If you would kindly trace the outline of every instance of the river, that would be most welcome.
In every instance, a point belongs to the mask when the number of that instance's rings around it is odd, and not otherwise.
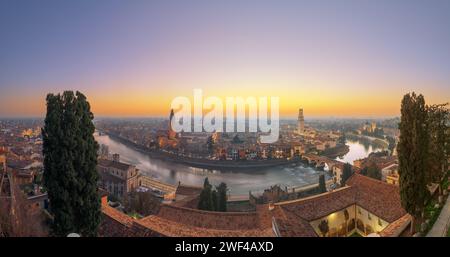
[[[191,167],[181,164],[167,162],[160,160],[151,158],[147,155],[141,152],[135,150],[122,143],[115,140],[106,135],[98,136],[95,137],[99,144],[104,144],[108,146],[110,153],[118,153],[122,162],[133,164],[144,174],[166,183],[172,184],[176,184],[180,181],[184,184],[198,186],[203,185],[204,178],[207,177],[213,185],[217,185],[222,182],[225,182],[230,190],[230,195],[247,195],[250,190],[255,193],[260,193],[265,189],[276,184],[289,187],[299,187],[317,183],[319,174],[325,174],[325,172],[316,170],[310,167],[298,165],[281,166],[249,171],[223,171],[203,169]],[[356,142],[349,142],[350,152],[345,155],[342,160],[352,162],[354,158],[359,158],[363,155],[367,156],[371,151],[376,150],[371,148],[366,150],[363,145]]]

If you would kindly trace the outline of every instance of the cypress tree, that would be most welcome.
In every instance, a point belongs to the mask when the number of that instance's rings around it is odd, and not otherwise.
[[[325,177],[322,173],[320,176],[319,174],[319,192],[322,193],[326,192],[327,190],[326,191]]]
[[[348,178],[353,174],[352,167],[349,163],[345,163],[343,166],[343,170],[341,180],[341,186],[344,186]]]
[[[227,184],[222,182],[217,188],[218,192],[218,211],[225,212],[227,211]]]
[[[427,106],[428,117],[427,115],[428,120],[429,150],[429,154],[427,171],[427,175],[426,179],[428,183],[439,183],[440,194],[442,191],[440,185],[443,177],[448,168],[448,153],[446,147],[447,135],[449,119],[449,111],[446,107],[447,104],[442,104],[438,105]]]
[[[85,96],[81,92],[76,92],[76,114],[78,126],[75,127],[76,131],[76,142],[75,159],[74,163],[77,173],[78,182],[77,193],[78,197],[74,206],[77,207],[77,226],[81,234],[87,236],[95,236],[97,233],[97,229],[100,222],[101,214],[101,205],[98,193],[98,187],[97,183],[98,179],[97,164],[97,155],[99,147],[93,135],[95,131],[95,127],[92,121],[94,117],[90,109],[90,105]]]
[[[401,202],[403,207],[413,218],[411,229],[413,234],[415,231],[416,221],[421,218],[427,193],[426,184],[426,167],[428,150],[427,119],[427,114],[425,106],[425,101],[422,95],[417,96],[414,92],[411,94],[406,94],[403,99],[401,105],[401,120],[399,124],[400,133],[400,137],[398,145],[399,173],[399,179]]]
[[[219,211],[218,208],[219,208],[218,205],[218,193],[216,189],[214,189],[213,191],[212,189],[211,196],[211,209],[209,210],[214,211]]]
[[[42,130],[43,142],[44,170],[43,176],[44,180],[44,185],[47,189],[48,197],[51,203],[50,210],[54,217],[52,231],[55,235],[64,236],[74,231],[75,225],[74,223],[75,215],[71,206],[71,199],[72,195],[70,190],[74,188],[75,180],[75,172],[71,169],[67,169],[66,164],[64,160],[68,155],[67,149],[64,147],[65,137],[63,114],[64,114],[64,104],[60,95],[48,94],[46,99],[47,103],[47,112],[44,127]]]
[[[61,237],[73,232],[79,233],[84,236],[95,236],[100,219],[100,201],[97,191],[97,174],[96,167],[98,146],[93,136],[95,128],[92,122],[93,116],[85,96],[78,92],[75,94],[71,91],[66,91],[61,95],[48,94],[47,99],[47,113],[43,130],[44,184],[47,189],[52,213],[54,217],[53,228],[53,233]]]
[[[208,210],[210,211],[214,209],[213,205],[212,196],[212,187],[207,177],[206,177],[204,181],[204,185],[199,197],[198,209],[204,210]]]

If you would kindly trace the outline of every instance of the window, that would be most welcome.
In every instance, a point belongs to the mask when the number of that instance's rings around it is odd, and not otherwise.
[[[368,211],[368,219],[371,220],[372,220],[370,213]]]

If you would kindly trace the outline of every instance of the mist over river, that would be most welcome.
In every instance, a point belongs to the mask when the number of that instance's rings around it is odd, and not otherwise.
[[[322,171],[317,171],[313,168],[301,165],[302,164],[284,166],[270,167],[262,169],[245,171],[223,171],[204,169],[192,167],[181,164],[169,162],[151,158],[145,153],[135,150],[128,146],[120,142],[113,139],[107,135],[96,135],[95,137],[99,144],[108,145],[110,153],[118,153],[122,162],[133,164],[143,173],[160,181],[171,184],[178,184],[179,181],[184,184],[198,186],[202,186],[206,176],[213,185],[217,185],[222,182],[226,183],[230,190],[230,195],[247,195],[250,190],[256,193],[260,192],[276,184],[289,187],[299,187],[317,183],[319,174],[326,174]],[[344,161],[349,161],[353,158],[363,155],[367,156],[374,149],[370,148],[359,147],[357,142],[351,142],[350,148],[350,152],[344,156]]]

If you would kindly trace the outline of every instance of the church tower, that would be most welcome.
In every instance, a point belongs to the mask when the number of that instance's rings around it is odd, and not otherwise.
[[[171,110],[169,119],[168,130],[168,138],[171,139],[175,139],[177,134],[173,129],[172,126],[172,121],[174,116],[174,112],[172,108]]]
[[[303,134],[305,130],[304,125],[304,120],[303,109],[301,108],[299,109],[298,120],[298,124],[297,133],[299,134]]]

